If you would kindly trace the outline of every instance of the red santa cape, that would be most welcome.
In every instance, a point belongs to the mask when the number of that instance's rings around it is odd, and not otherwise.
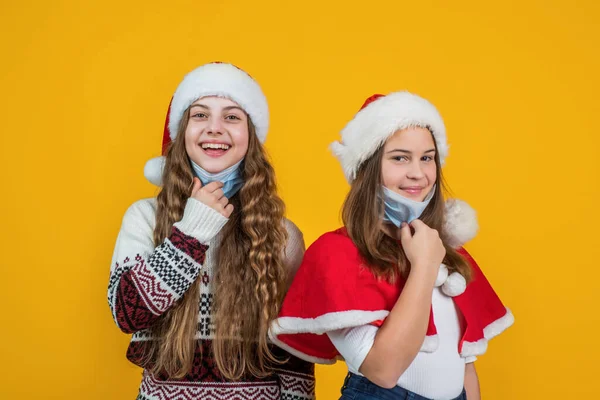
[[[306,252],[302,263],[286,296],[279,316],[271,326],[270,337],[273,342],[295,356],[314,363],[331,364],[341,357],[325,333],[334,330],[370,324],[381,326],[401,293],[403,283],[399,278],[394,285],[382,279],[377,279],[365,265],[357,249],[343,228],[323,235],[312,244]],[[441,266],[436,285],[441,286],[444,293],[452,297],[465,321],[465,328],[458,350],[462,357],[475,356],[485,353],[488,341],[509,327],[514,321],[512,313],[501,302],[475,261],[462,247],[459,251],[472,265],[472,281],[466,286],[463,277],[456,273],[448,275],[445,266]],[[435,324],[435,315],[431,312],[426,336],[421,351],[432,352],[438,348],[438,339]]]

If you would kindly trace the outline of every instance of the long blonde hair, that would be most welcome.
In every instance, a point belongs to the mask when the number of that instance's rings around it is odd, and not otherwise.
[[[384,204],[382,200],[382,184],[381,169],[383,153],[383,145],[375,153],[360,166],[355,179],[345,200],[342,211],[342,218],[349,236],[357,247],[361,255],[365,260],[367,265],[376,276],[380,276],[392,282],[399,276],[406,278],[410,270],[410,264],[402,248],[397,240],[385,234],[381,228],[381,218],[383,214]],[[471,270],[467,261],[453,248],[447,243],[442,230],[445,217],[444,197],[442,193],[447,192],[447,185],[443,176],[436,144],[436,152],[435,159],[437,178],[433,196],[420,218],[425,224],[439,232],[446,250],[446,255],[443,262],[448,268],[450,273],[456,271],[463,275],[468,282],[471,276]]]
[[[263,378],[269,374],[273,363],[279,362],[270,350],[267,339],[268,326],[277,315],[283,298],[287,276],[283,258],[287,235],[284,223],[284,204],[277,194],[274,171],[258,138],[251,121],[248,117],[249,145],[243,164],[244,186],[230,200],[235,209],[220,234],[221,239],[216,255],[216,275],[213,279],[215,291],[213,314],[215,330],[213,346],[217,367],[224,377],[231,380],[238,380],[248,374]],[[200,280],[196,280],[188,290],[181,300],[162,316],[151,329],[155,339],[146,355],[146,361],[153,372],[164,373],[173,378],[180,378],[190,371],[198,343],[194,338],[197,330],[200,293]],[[184,138],[189,114],[189,108],[182,117],[177,136],[167,153],[163,178],[163,187],[158,196],[154,241],[157,246],[170,234],[173,224],[182,218],[185,205],[191,193],[192,172],[186,151]]]

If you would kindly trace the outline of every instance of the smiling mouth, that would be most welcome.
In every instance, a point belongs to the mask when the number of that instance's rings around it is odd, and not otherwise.
[[[420,194],[423,190],[423,188],[419,187],[408,187],[404,188],[399,188],[403,191],[410,194]]]
[[[224,143],[213,143],[205,142],[199,144],[204,153],[212,157],[218,157],[224,155],[231,147],[231,145]]]

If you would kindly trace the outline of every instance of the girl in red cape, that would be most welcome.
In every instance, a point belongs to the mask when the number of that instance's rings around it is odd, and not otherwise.
[[[385,96],[377,95],[370,97],[341,133],[342,140],[331,145],[331,149],[340,162],[351,187],[344,204],[342,214],[344,227],[324,234],[309,247],[285,299],[278,318],[271,325],[270,336],[275,343],[292,354],[311,362],[328,364],[344,359],[349,371],[341,391],[343,399],[408,399],[423,400],[480,399],[479,385],[474,363],[478,356],[486,352],[488,341],[513,324],[511,311],[503,305],[477,264],[462,246],[475,235],[477,228],[475,213],[466,203],[458,200],[444,200],[445,187],[441,169],[448,154],[445,125],[436,108],[425,99],[407,92],[396,92]]]

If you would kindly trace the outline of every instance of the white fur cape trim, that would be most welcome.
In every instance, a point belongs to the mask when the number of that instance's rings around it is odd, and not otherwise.
[[[514,322],[514,317],[510,309],[506,308],[506,314],[500,318],[486,326],[483,331],[485,337],[475,342],[463,342],[461,352],[461,357],[477,356],[485,353],[487,349],[488,341],[498,335],[511,326]]]
[[[339,360],[343,360],[342,356],[332,359],[324,359],[309,355],[291,347],[278,339],[278,335],[287,334],[310,333],[320,335],[332,331],[340,329],[356,327],[368,324],[372,322],[385,319],[390,313],[385,310],[373,311],[351,310],[350,311],[336,312],[325,314],[315,318],[281,317],[275,320],[271,325],[269,332],[269,337],[274,344],[293,355],[310,362],[322,364],[332,364]],[[439,339],[438,335],[426,336],[420,351],[427,352],[434,352],[439,347]]]

